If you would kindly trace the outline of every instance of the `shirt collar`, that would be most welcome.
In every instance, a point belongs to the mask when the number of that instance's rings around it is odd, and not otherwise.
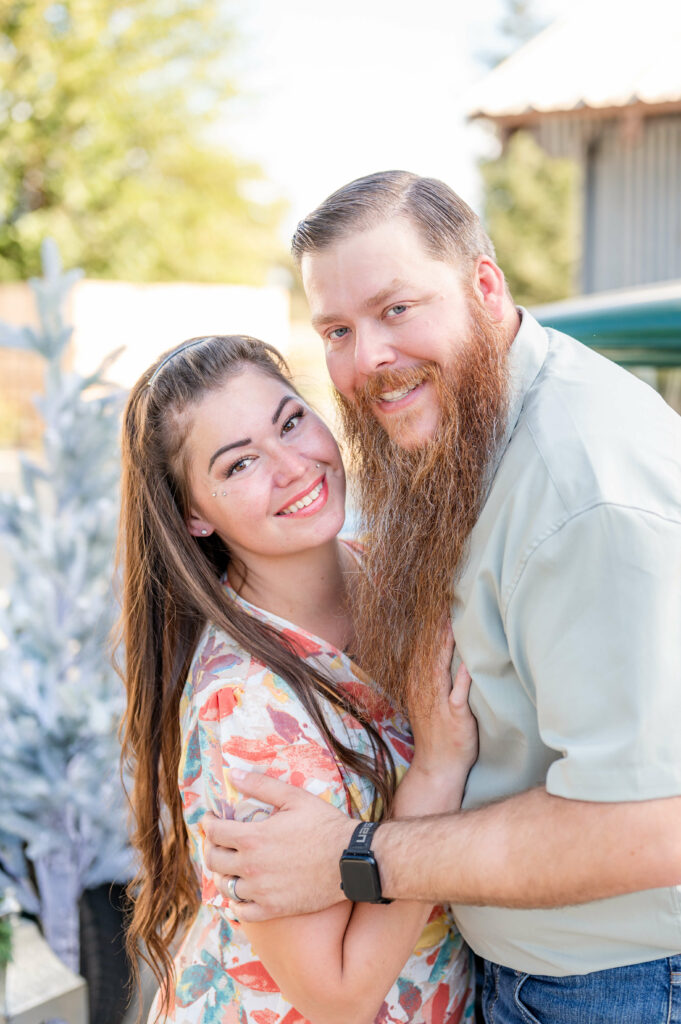
[[[548,338],[545,330],[529,312],[522,307],[518,307],[518,312],[521,318],[521,324],[510,348],[508,362],[510,396],[507,426],[509,437],[515,428],[527,393],[533,384],[545,360],[548,349]]]
[[[520,326],[510,347],[507,364],[508,368],[509,395],[508,410],[504,432],[494,458],[489,468],[489,476],[490,486],[519,420],[525,398],[539,373],[544,362],[548,348],[548,338],[545,330],[525,308],[518,306],[517,310],[521,318]]]

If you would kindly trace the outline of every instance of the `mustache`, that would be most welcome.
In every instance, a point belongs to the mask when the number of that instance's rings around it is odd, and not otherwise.
[[[379,399],[383,393],[391,391],[414,387],[426,380],[436,380],[439,375],[438,367],[432,361],[398,369],[379,371],[374,374],[360,387],[355,390],[352,403],[362,409],[367,409]]]

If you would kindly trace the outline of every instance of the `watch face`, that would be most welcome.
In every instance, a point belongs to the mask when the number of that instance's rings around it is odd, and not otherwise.
[[[353,902],[369,902],[381,899],[381,888],[377,865],[374,858],[369,854],[358,857],[341,857],[340,866],[343,890],[347,898]]]

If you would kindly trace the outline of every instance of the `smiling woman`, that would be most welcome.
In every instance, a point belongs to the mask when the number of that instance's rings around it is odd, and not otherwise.
[[[268,814],[272,808],[243,798],[230,783],[229,769],[254,768],[304,788],[356,818],[379,820],[392,813],[425,814],[457,808],[477,744],[476,727],[465,700],[469,677],[461,671],[450,702],[449,643],[433,671],[440,682],[438,701],[428,716],[415,716],[416,754],[406,719],[395,713],[347,653],[353,646],[352,584],[361,568],[361,548],[337,538],[344,521],[345,476],[338,448],[328,428],[296,392],[280,354],[262,342],[237,336],[194,339],[161,358],[132,389],[124,419],[121,557],[124,585],[122,627],[126,650],[125,678],[128,694],[123,748],[134,775],[133,804],[141,870],[131,889],[135,907],[128,937],[133,951],[142,946],[161,986],[149,1019],[189,1024],[219,1019],[223,1024],[367,1024],[375,1020],[456,1024],[471,1006],[467,951],[446,909],[414,903],[374,906],[343,901],[322,913],[254,925],[239,922],[238,906],[248,898],[248,878],[231,878],[228,901],[218,892],[204,860],[202,818],[208,810],[220,817],[247,819]],[[183,939],[173,961],[169,949]]]
[[[316,547],[336,538],[344,519],[345,477],[339,452],[331,433],[288,383],[270,377],[254,366],[246,366],[234,377],[204,396],[195,406],[185,448],[192,502],[188,524],[193,536],[219,535],[229,547],[233,574],[248,564],[248,578],[244,577],[245,596],[254,597],[253,582],[265,575],[268,589],[272,587],[274,576],[286,575],[287,584],[276,589],[290,593],[290,568],[284,555],[294,556],[302,549]],[[270,564],[274,557],[277,568]]]

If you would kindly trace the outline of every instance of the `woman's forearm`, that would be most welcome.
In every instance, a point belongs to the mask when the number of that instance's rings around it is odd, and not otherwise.
[[[460,807],[467,777],[470,769],[466,766],[454,765],[448,770],[431,771],[421,767],[415,762],[409,768],[396,791],[391,818],[417,817],[457,811]]]
[[[392,985],[404,963],[413,950],[432,910],[432,903],[399,901],[389,907],[364,904],[354,904],[343,942],[343,961],[340,983],[350,991],[365,991],[376,971],[375,951],[382,949],[386,958],[384,984]],[[449,774],[426,772],[412,765],[399,786],[394,805],[394,816],[410,817],[455,811],[460,807],[467,772],[457,766]],[[397,944],[395,933],[400,930],[405,941]],[[390,947],[393,943],[396,947],[392,957]]]

